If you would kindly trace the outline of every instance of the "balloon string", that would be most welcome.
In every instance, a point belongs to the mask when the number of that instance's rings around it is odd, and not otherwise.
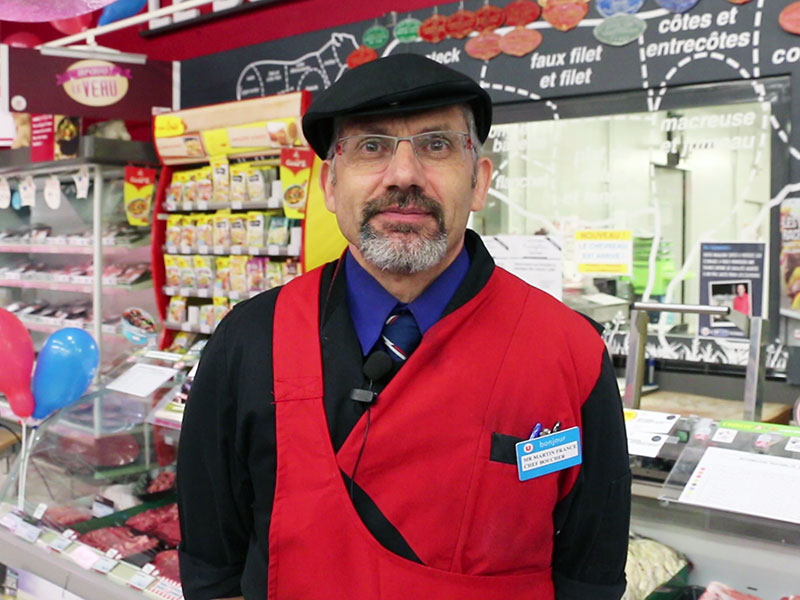
[[[22,427],[21,450],[20,463],[18,487],[18,499],[17,506],[19,510],[24,510],[25,478],[25,470],[27,446],[26,440],[27,438],[27,428],[23,422]]]

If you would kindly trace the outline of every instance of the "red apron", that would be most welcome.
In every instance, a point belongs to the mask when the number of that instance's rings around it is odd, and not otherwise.
[[[498,268],[478,295],[429,329],[415,352],[383,391],[372,409],[371,424],[355,480],[414,550],[422,565],[393,554],[372,537],[353,507],[339,469],[350,475],[364,436],[365,417],[359,421],[337,454],[333,450],[324,409],[318,310],[321,272],[321,268],[289,283],[279,294],[275,313],[273,355],[277,448],[277,479],[269,536],[268,600],[404,600],[411,598],[474,600],[551,600],[554,596],[551,572],[554,506],[573,488],[580,466],[521,482],[514,465],[489,461],[493,432],[526,439],[537,421],[548,427],[560,420],[564,429],[580,424],[580,409],[600,374],[603,344],[588,322],[542,292]]]

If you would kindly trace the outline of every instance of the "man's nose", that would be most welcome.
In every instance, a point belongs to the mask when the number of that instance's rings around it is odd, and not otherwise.
[[[403,140],[398,142],[395,152],[384,174],[384,184],[388,187],[396,187],[405,189],[414,185],[423,188],[426,181],[425,170],[417,157],[412,144],[409,140]]]

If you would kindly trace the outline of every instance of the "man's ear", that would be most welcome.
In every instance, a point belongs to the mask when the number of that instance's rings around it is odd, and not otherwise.
[[[335,214],[335,170],[334,172],[335,167],[332,160],[326,160],[322,162],[320,173],[320,178],[319,182],[324,194],[325,204],[327,209]]]
[[[472,202],[469,209],[474,212],[482,210],[485,205],[489,187],[491,182],[491,177],[493,170],[493,162],[487,157],[481,157],[476,161],[474,177],[475,183],[473,187],[473,195]]]

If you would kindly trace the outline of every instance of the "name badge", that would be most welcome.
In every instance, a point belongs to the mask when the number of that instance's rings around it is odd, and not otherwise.
[[[519,481],[524,481],[581,464],[582,458],[580,439],[580,432],[578,427],[573,427],[565,430],[517,443],[515,447]]]

